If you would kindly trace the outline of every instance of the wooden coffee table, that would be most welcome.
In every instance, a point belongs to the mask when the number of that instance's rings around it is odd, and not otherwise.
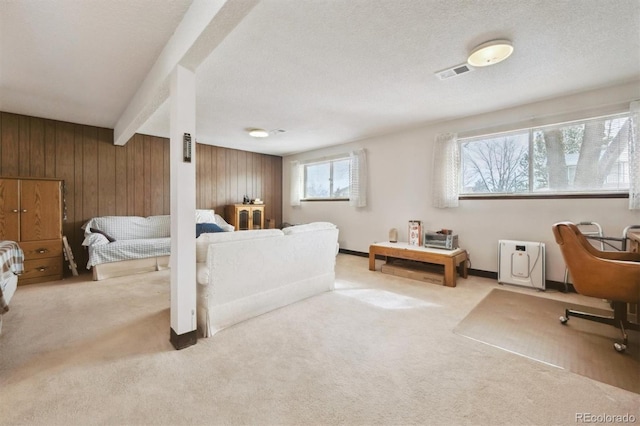
[[[375,257],[378,255],[442,265],[444,266],[444,286],[456,287],[456,268],[460,266],[460,276],[466,279],[468,274],[467,267],[467,253],[464,249],[448,250],[417,246],[413,246],[406,243],[401,243],[381,242],[370,245],[369,252],[369,270],[375,271]]]

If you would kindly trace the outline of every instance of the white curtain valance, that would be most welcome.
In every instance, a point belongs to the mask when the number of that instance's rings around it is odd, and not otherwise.
[[[367,168],[366,153],[364,149],[360,149],[350,153],[351,164],[350,173],[350,196],[349,205],[356,207],[366,207],[367,203]]]
[[[628,148],[629,156],[629,210],[640,210],[640,123],[640,101],[635,101],[630,104],[630,115],[631,123],[629,135],[629,144]]]
[[[437,134],[435,141],[433,157],[433,192],[432,205],[437,208],[445,208],[458,207],[459,203],[459,149],[457,141],[457,135],[454,133]]]

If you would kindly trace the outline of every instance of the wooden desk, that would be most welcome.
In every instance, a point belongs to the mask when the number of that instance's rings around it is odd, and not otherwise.
[[[444,266],[444,286],[456,287],[456,266],[461,265],[460,275],[464,278],[467,278],[467,253],[464,249],[448,250],[413,246],[406,243],[399,243],[382,242],[370,245],[369,252],[369,270],[375,271],[375,256],[379,255],[442,265]]]
[[[630,243],[629,248],[628,246],[629,251],[636,252],[640,252],[640,231],[636,232],[629,232],[627,235],[628,240],[629,238]]]

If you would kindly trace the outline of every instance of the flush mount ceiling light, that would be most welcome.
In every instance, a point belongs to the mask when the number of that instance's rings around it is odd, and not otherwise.
[[[255,128],[246,129],[250,136],[257,138],[265,138],[270,136],[271,135],[275,135],[286,132],[284,129],[276,129],[268,131],[263,129]]]
[[[265,138],[269,136],[269,132],[263,129],[251,128],[248,132],[250,136],[257,138]]]
[[[475,67],[483,67],[499,63],[509,57],[513,51],[513,47],[511,42],[507,40],[492,40],[476,47],[471,53],[468,59],[468,64],[469,64]]]

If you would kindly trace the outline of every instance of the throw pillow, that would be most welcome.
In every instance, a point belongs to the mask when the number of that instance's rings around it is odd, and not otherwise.
[[[235,228],[234,226],[227,223],[220,215],[216,214],[215,215],[215,223],[219,226],[226,232],[232,232],[236,229]]]
[[[197,223],[196,226],[196,238],[200,236],[201,234],[206,233],[211,233],[224,232],[224,231],[221,227],[214,223]]]
[[[93,246],[109,244],[109,242],[107,238],[102,234],[96,233],[91,233],[87,235],[83,241],[82,245],[85,246]]]
[[[206,223],[214,223],[215,221],[215,214],[214,210],[210,209],[196,209],[195,217],[196,221],[197,224]]]
[[[94,228],[90,228],[89,230],[91,233],[95,233],[104,235],[110,243],[115,241],[115,239],[104,232],[98,229]]]

